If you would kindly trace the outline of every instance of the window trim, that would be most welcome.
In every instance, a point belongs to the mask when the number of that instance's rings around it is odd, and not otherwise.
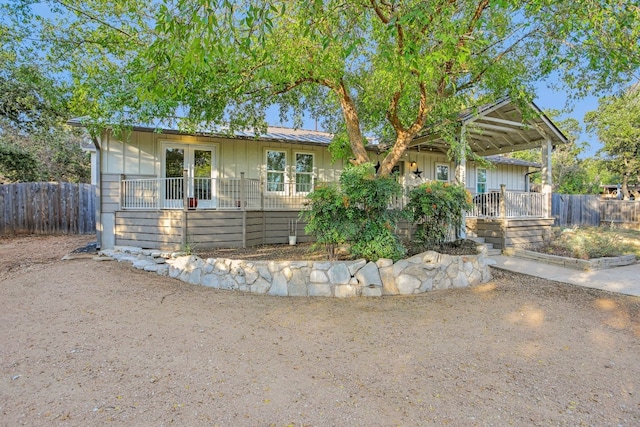
[[[287,170],[289,153],[286,149],[271,148],[267,148],[264,155],[265,163],[265,192],[271,194],[286,194],[287,190],[288,178]],[[284,154],[284,168],[282,171],[276,170],[270,170],[268,167],[268,152],[278,152]],[[268,182],[269,173],[281,173],[283,176],[283,190],[269,190],[269,180]]]
[[[488,189],[487,184],[487,169],[485,168],[477,168],[476,171],[476,193],[478,194],[482,194],[486,193]],[[484,171],[484,181],[480,181],[479,179],[479,175],[478,175],[480,171]],[[484,184],[484,191],[479,191],[479,186],[480,184]]]
[[[436,163],[435,168],[435,180],[439,182],[450,182],[450,173],[451,169],[449,164],[443,163]],[[447,178],[446,180],[442,180],[438,178],[438,168],[441,166],[446,167],[447,171]]]
[[[308,194],[312,191],[315,179],[315,153],[311,152],[303,151],[295,151],[293,156],[294,160],[294,164],[292,165],[292,169],[294,174],[293,183],[293,190],[295,194],[300,194],[304,195]],[[311,166],[311,172],[297,172],[297,155],[307,155],[311,156],[312,161]],[[309,175],[311,179],[310,183],[311,187],[309,191],[298,191],[297,188],[298,183],[297,180],[297,174],[304,175]]]

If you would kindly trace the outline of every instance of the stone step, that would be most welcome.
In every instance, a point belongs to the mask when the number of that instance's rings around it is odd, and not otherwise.
[[[499,249],[490,248],[492,249],[488,249],[487,254],[489,256],[494,256],[501,255],[501,250]]]

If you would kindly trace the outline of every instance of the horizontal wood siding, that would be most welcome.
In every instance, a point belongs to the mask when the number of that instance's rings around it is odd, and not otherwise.
[[[256,246],[264,244],[264,217],[263,212],[253,211],[247,211],[246,214],[246,247]]]
[[[508,219],[505,227],[502,219],[489,219],[479,218],[474,221],[466,223],[471,233],[479,237],[484,238],[486,243],[492,243],[496,249],[504,249],[504,244],[508,247],[515,246],[524,248],[542,245],[551,238],[551,229],[554,219]]]
[[[100,194],[101,200],[101,213],[112,213],[118,211],[120,208],[120,174],[103,174],[101,181],[101,190]]]
[[[264,211],[264,244],[284,244],[288,243],[289,229],[289,222],[291,219],[298,220],[297,231],[297,241],[301,243],[313,241],[312,236],[307,235],[304,230],[306,223],[298,219],[298,212],[292,211]]]
[[[197,248],[222,248],[243,247],[243,211],[187,211],[187,241]]]
[[[144,248],[170,250],[181,250],[183,245],[181,224],[183,211],[146,211],[142,212],[130,211],[117,211],[115,214],[115,245],[136,246]]]

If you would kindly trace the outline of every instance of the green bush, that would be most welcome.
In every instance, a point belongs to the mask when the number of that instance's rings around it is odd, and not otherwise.
[[[338,185],[334,184],[328,184],[316,187],[308,196],[309,202],[308,201],[309,209],[301,212],[301,218],[307,222],[305,233],[314,235],[316,239],[316,245],[320,245],[325,247],[327,251],[329,259],[335,259],[335,250],[338,245],[346,243],[354,232],[355,227],[349,220],[349,204],[348,200],[341,192]]]
[[[434,181],[417,186],[409,192],[409,201],[407,209],[412,221],[416,226],[415,241],[426,248],[433,248],[445,242],[450,231],[458,229],[463,225],[463,212],[472,209],[471,194],[462,186]]]
[[[389,205],[393,198],[401,196],[402,188],[394,177],[376,177],[374,166],[370,163],[348,167],[340,177],[340,186],[328,185],[316,188],[309,196],[309,209],[302,212],[302,218],[307,221],[306,232],[315,236],[318,244],[325,245],[332,260],[336,245],[347,243],[351,244],[351,254],[356,257],[362,257],[372,261],[381,258],[401,259],[406,251],[395,232],[397,223],[403,214],[400,210],[389,209]]]

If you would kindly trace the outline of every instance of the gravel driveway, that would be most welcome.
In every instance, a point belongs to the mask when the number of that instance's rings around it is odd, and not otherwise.
[[[293,298],[258,296],[194,286],[132,269],[131,265],[94,261],[88,257],[61,262],[60,257],[90,241],[91,236],[0,238],[0,425],[52,426],[133,425],[308,426],[473,425],[640,425],[640,299],[493,270],[494,281],[472,289],[437,291],[418,297],[387,297],[371,299]]]

